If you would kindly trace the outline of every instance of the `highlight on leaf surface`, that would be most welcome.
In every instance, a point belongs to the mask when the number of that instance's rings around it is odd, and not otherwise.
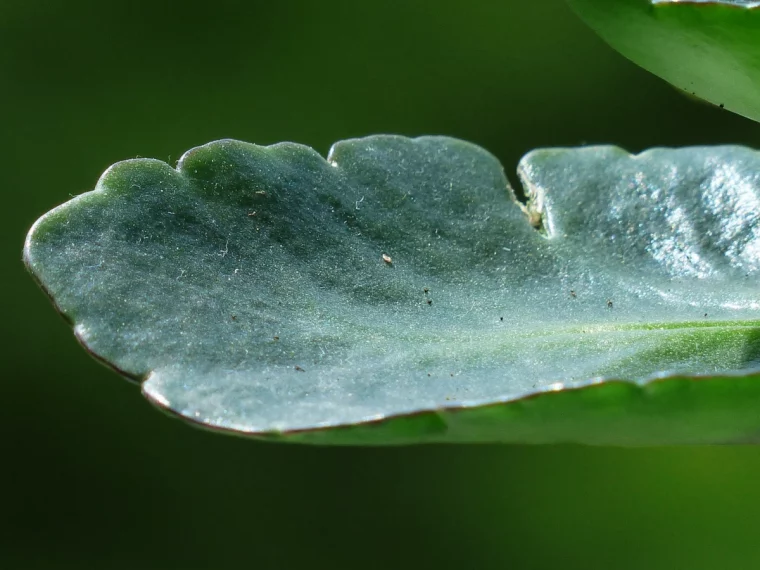
[[[265,147],[226,139],[186,152],[175,169],[155,159],[128,160],[110,167],[96,187],[46,214],[30,229],[23,256],[28,267],[91,354],[140,384],[146,397],[161,408],[204,427],[275,440],[338,444],[387,444],[433,442],[572,442],[631,445],[750,441],[760,433],[760,299],[756,282],[760,268],[760,155],[750,149],[732,146],[650,150],[635,157],[616,147],[535,150],[523,158],[518,169],[529,203],[518,203],[496,158],[474,145],[445,137],[376,136],[336,143],[325,160],[309,147],[288,143]]]
[[[666,80],[687,93],[757,121],[760,120],[760,2],[744,0],[567,0],[575,12],[611,46],[633,62]]]

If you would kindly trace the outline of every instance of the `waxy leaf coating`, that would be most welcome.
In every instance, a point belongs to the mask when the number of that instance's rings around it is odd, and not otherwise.
[[[159,160],[135,159],[113,165],[94,189],[45,214],[28,233],[24,261],[90,352],[128,377],[141,381],[144,394],[158,406],[203,426],[259,437],[321,443],[510,442],[575,442],[624,445],[752,441],[760,429],[760,301],[760,155],[742,147],[655,149],[633,157],[617,147],[541,150],[528,154],[518,167],[529,204],[517,203],[497,159],[479,147],[449,138],[380,136],[336,143],[326,160],[306,146],[288,143],[265,147],[230,140],[211,143],[185,153],[175,170]]]

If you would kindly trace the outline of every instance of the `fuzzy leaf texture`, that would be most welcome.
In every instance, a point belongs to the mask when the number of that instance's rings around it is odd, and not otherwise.
[[[43,216],[30,230],[25,247],[25,263],[91,354],[142,385],[144,395],[159,407],[203,427],[273,440],[333,444],[399,444],[433,442],[573,442],[615,445],[681,444],[754,441],[760,432],[760,302],[757,279],[760,268],[760,155],[743,147],[653,149],[635,157],[616,147],[536,150],[522,159],[518,172],[529,200],[525,207],[516,200],[496,158],[472,144],[441,137],[378,136],[336,143],[326,160],[310,148],[289,142],[267,147],[229,140],[214,142],[187,152],[175,169],[158,160],[138,159],[117,163],[103,175],[94,191],[82,194]]]

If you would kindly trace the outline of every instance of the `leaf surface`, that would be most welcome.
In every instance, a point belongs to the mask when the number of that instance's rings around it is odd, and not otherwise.
[[[671,83],[679,89],[744,116],[760,121],[760,11],[760,2],[741,0],[708,1],[704,0],[567,0],[576,13],[610,45],[630,60]]]
[[[217,141],[187,152],[175,170],[159,160],[139,159],[117,163],[102,176],[95,190],[79,196],[43,216],[28,233],[24,261],[90,352],[128,377],[141,381],[144,394],[159,407],[206,427],[268,438],[320,443],[513,442],[576,442],[627,445],[751,440],[760,428],[760,303],[756,278],[760,269],[760,156],[742,147],[655,149],[634,157],[614,146],[532,151],[518,169],[529,201],[525,208],[515,200],[497,159],[474,145],[442,137],[378,136],[336,143],[326,160],[308,147],[290,143],[265,147],[234,141]]]

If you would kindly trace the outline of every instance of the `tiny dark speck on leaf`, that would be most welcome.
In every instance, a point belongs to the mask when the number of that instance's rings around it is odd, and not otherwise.
[[[430,299],[428,299],[427,302],[428,305],[432,305],[432,300]]]
[[[504,317],[502,315],[500,318],[501,323],[502,322],[504,321]]]
[[[237,319],[237,316],[235,315],[231,315],[231,319],[234,321],[238,320]]]
[[[280,340],[279,339],[279,336],[276,335],[272,338],[276,341]]]
[[[577,295],[575,291],[573,290],[570,291],[570,296],[573,298],[577,298]]]
[[[722,110],[725,106],[722,102],[719,106]]]
[[[305,370],[301,367],[299,365],[295,365],[295,367],[294,367],[296,371],[305,372]]]
[[[606,303],[607,308],[611,309],[613,308],[613,304],[612,300],[608,299]]]
[[[427,376],[429,377],[432,375],[429,373],[427,373]]]
[[[704,317],[708,317],[708,313],[704,313]]]
[[[429,288],[424,286],[423,291],[425,294],[429,293]]]

